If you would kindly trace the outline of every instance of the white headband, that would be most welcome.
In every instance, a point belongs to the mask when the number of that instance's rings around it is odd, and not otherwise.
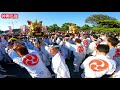
[[[59,45],[49,45],[50,49],[51,48],[59,47]]]

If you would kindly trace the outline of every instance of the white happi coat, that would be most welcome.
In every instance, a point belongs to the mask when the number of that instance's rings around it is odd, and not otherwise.
[[[115,56],[114,54],[113,58],[117,63],[117,67],[120,66],[120,48],[116,48],[115,52]]]
[[[81,43],[86,49],[86,51],[89,46],[90,42],[88,39],[83,39]]]
[[[65,59],[68,58],[68,54],[69,52],[68,47],[67,49],[63,43],[62,45],[62,40],[59,44],[60,46],[60,50]]]
[[[29,73],[32,77],[33,78],[51,78],[51,74],[47,68],[42,61],[39,55],[36,51],[32,50],[29,50],[29,54],[25,55],[26,56],[20,57],[18,56],[15,51],[13,51],[9,54],[13,61],[14,62],[19,65],[25,68]]]
[[[64,57],[59,53],[61,52],[58,52],[52,59],[52,68],[53,72],[57,75],[56,78],[70,78],[70,73],[67,65],[66,65]]]
[[[6,48],[7,46],[7,42],[3,37],[2,40],[2,45],[3,43]]]
[[[75,70],[78,72],[79,72],[79,69],[80,65],[84,59],[86,54],[86,50],[85,47],[80,44],[78,45],[71,44],[67,42],[65,44],[66,47],[72,51],[73,51],[73,53],[75,57],[74,58],[74,62],[73,62]]]
[[[40,47],[41,50],[38,50],[40,49],[34,46],[33,50],[36,50],[39,54],[43,62],[46,66],[49,66],[50,65],[49,58],[50,60],[49,55],[46,51],[44,47],[45,46],[41,46],[41,49]]]
[[[70,44],[69,42],[65,42],[65,47],[71,50],[72,51],[73,51],[75,57],[79,57],[78,56],[82,58],[80,59],[84,59],[86,54],[86,50],[85,47],[80,44],[78,45]],[[82,46],[84,50],[82,51],[84,52],[78,52],[78,47],[81,46]]]
[[[33,49],[34,47],[34,45],[29,41],[27,40],[23,42],[27,48],[28,49]]]
[[[2,42],[0,42],[0,59],[1,61],[6,53],[5,50],[6,47],[4,43]]]
[[[89,54],[91,53],[92,55],[93,53],[97,43],[97,41],[95,41],[90,43],[86,53]]]
[[[85,78],[100,78],[104,75],[106,75],[104,74],[110,75],[115,71],[116,67],[116,62],[114,60],[110,59],[109,60],[106,56],[102,55],[97,55],[96,57],[92,56],[91,56],[86,59],[84,59],[86,60],[82,63],[81,68],[84,69]]]
[[[108,55],[107,53],[107,58],[114,59],[115,54],[116,50],[116,48],[110,48]]]

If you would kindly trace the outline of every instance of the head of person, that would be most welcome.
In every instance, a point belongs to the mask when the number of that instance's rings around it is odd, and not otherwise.
[[[119,42],[119,40],[115,37],[111,37],[113,36],[109,37],[108,37],[106,41],[107,41],[107,43],[110,47],[113,46],[111,47],[116,47]]]
[[[71,41],[74,37],[73,33],[71,36],[70,34],[70,39]]]
[[[54,56],[58,53],[59,49],[59,45],[57,43],[53,43],[55,44],[49,46],[49,53]]]
[[[75,40],[76,45],[77,44],[81,44],[81,39],[77,38]]]
[[[96,51],[98,55],[102,54],[107,55],[109,52],[109,46],[104,44],[100,44],[96,47]]]
[[[29,54],[29,53],[26,47],[20,44],[18,45],[16,45],[18,46],[14,49],[19,56],[22,57],[28,54]]]
[[[97,35],[92,35],[91,37],[92,41],[97,41],[98,37]]]

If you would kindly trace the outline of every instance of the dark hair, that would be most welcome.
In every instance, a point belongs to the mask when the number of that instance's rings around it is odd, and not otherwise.
[[[77,38],[76,37],[75,42],[80,43],[81,43],[81,39]]]
[[[93,35],[93,38],[97,40],[98,38],[98,36],[97,35]]]
[[[110,48],[109,47],[109,46],[104,44],[100,44],[97,46],[97,50],[100,52],[102,52],[106,54],[108,53]]]
[[[19,46],[14,49],[15,51],[20,53],[20,54],[24,56],[25,55],[29,54],[29,53],[26,47],[19,45],[21,46]]]
[[[106,40],[111,43],[111,45],[115,47],[119,42],[120,41],[116,38],[114,37],[110,37]]]

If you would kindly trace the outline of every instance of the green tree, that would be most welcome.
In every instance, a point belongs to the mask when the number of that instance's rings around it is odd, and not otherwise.
[[[93,15],[92,15],[88,17],[87,18],[85,21],[87,23],[93,24],[95,26],[99,25],[97,23],[101,20],[118,20],[115,18],[107,15],[99,14],[95,14]]]
[[[48,31],[52,32],[60,29],[60,28],[57,24],[53,24],[53,25],[48,26]]]
[[[92,28],[88,25],[86,24],[80,28],[83,30],[90,30]]]
[[[1,34],[5,31],[0,30],[0,34]]]
[[[116,20],[100,20],[98,23],[99,27],[112,28],[120,28],[120,22]]]

